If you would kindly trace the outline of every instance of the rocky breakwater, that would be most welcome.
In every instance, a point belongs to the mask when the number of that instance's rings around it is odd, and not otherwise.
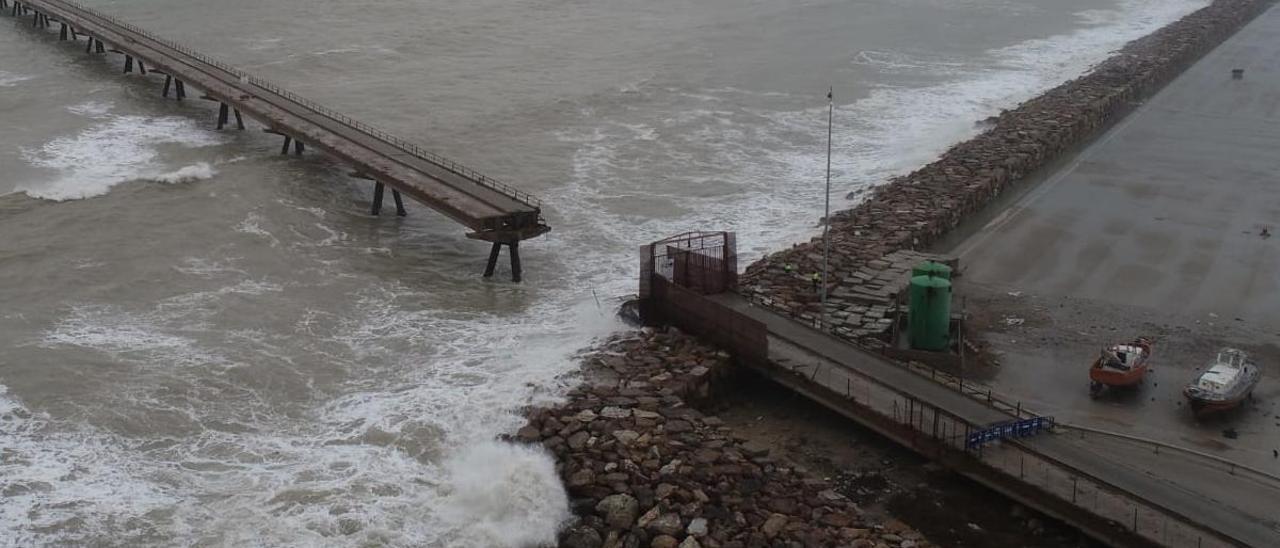
[[[887,526],[868,516],[826,482],[769,456],[768,451],[750,448],[717,418],[699,411],[691,402],[708,401],[730,368],[729,356],[676,331],[647,329],[615,337],[587,356],[584,368],[588,380],[572,391],[563,405],[529,410],[527,424],[515,436],[523,442],[541,444],[554,455],[578,519],[562,530],[560,546],[567,548],[815,547],[820,546],[878,547],[930,546],[919,534],[893,521]]]
[[[924,249],[995,199],[1003,191],[1088,141],[1241,27],[1270,3],[1260,0],[1218,0],[1148,36],[1133,42],[1083,76],[1065,83],[987,121],[990,127],[979,135],[952,147],[934,162],[877,188],[855,208],[833,214],[830,220],[831,258],[830,294],[859,283],[858,274],[896,251]],[[820,313],[810,274],[822,270],[822,243],[817,236],[809,242],[772,254],[749,266],[740,282],[743,293],[763,304],[796,317],[816,316]],[[830,314],[851,313],[856,303],[828,303]],[[855,340],[866,333],[853,329],[837,332]]]

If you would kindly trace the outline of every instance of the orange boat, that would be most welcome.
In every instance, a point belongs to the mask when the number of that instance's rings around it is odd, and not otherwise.
[[[1091,394],[1095,396],[1106,387],[1130,387],[1141,383],[1149,368],[1149,361],[1152,351],[1152,342],[1143,336],[1130,343],[1113,345],[1103,349],[1090,368]]]

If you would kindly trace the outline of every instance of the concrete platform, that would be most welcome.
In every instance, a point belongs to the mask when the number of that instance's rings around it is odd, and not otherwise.
[[[1150,439],[1213,454],[1280,476],[1280,235],[1263,236],[1280,230],[1280,9],[1273,6],[1080,154],[948,252],[959,255],[964,274],[957,287],[1002,363],[987,383],[1000,395],[1063,421]],[[1232,414],[1208,420],[1194,418],[1179,393],[1220,346],[1242,346],[1256,355],[1265,371],[1254,401]],[[1090,400],[1087,391],[1087,368],[1101,346],[1140,335],[1157,337],[1154,372],[1143,387]],[[1251,493],[1217,484],[1210,474],[1173,463],[1158,464],[1134,454],[1136,461],[1152,465],[1144,472],[1177,483],[1191,495],[1250,513],[1274,528],[1280,501],[1275,493]],[[1108,453],[1120,456],[1124,448],[1106,447]],[[1245,69],[1242,79],[1232,78],[1236,68]]]
[[[1280,231],[1280,10],[1272,8],[1196,65],[1071,163],[957,248],[970,279],[1042,293],[1069,295],[1149,308],[1153,311],[1239,317],[1246,322],[1280,326],[1280,236],[1261,238],[1261,230]],[[1243,80],[1232,80],[1233,68],[1245,69]]]

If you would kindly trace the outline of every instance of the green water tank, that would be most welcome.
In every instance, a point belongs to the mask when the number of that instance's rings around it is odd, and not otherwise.
[[[924,276],[930,276],[937,277],[949,280],[952,278],[952,269],[948,266],[942,263],[931,261],[925,261],[913,267],[911,277]]]
[[[949,280],[938,276],[915,276],[910,280],[909,326],[911,348],[920,350],[943,351],[949,347],[952,284]]]

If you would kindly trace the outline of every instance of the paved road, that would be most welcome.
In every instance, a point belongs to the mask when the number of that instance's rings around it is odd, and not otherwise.
[[[1223,531],[1254,546],[1280,546],[1280,529],[1275,522],[1280,518],[1280,486],[1262,484],[1250,477],[1232,475],[1197,461],[1175,454],[1154,455],[1141,446],[1112,440],[1107,442],[1056,435],[1030,439],[1025,442],[1031,448],[1127,491],[1140,494],[1145,498],[1185,516],[1192,516],[1207,526]],[[844,341],[809,328],[750,302],[737,294],[722,294],[712,297],[715,301],[765,324],[769,332],[771,357],[780,357],[795,366],[821,365],[827,368],[843,368],[906,392],[974,423],[980,424],[1009,420],[1009,416],[941,384],[853,346]]]
[[[527,194],[349,118],[263,80],[109,16],[67,0],[25,0],[22,4],[73,26],[80,34],[94,37],[160,71],[199,88],[214,99],[230,105],[273,130],[315,146],[353,166],[358,172],[384,183],[446,215],[474,231],[473,236],[492,241],[517,241],[544,233],[549,229],[541,220],[540,203]]]

